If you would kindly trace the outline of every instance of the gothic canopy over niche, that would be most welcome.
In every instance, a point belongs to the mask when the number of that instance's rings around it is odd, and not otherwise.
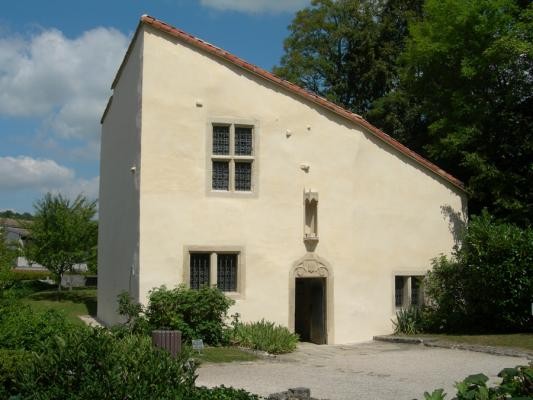
[[[306,255],[297,261],[294,265],[294,275],[296,278],[315,277],[331,277],[331,270],[328,263],[323,259],[317,255],[313,253],[307,253]]]

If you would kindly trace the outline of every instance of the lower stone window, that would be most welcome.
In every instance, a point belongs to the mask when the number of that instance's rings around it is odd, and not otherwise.
[[[424,304],[423,287],[423,283],[424,275],[397,275],[395,278],[395,289],[394,287],[395,305],[396,308],[405,308],[411,306],[420,306]]]
[[[193,251],[189,250],[189,264],[185,275],[186,281],[191,289],[198,289],[204,286],[215,286],[224,292],[241,292],[241,269],[243,263],[241,259],[241,251],[236,251],[218,250],[212,251],[203,249],[200,251]]]
[[[206,253],[191,253],[190,258],[190,288],[194,289],[198,289],[203,286],[209,285],[210,281],[210,254]]]

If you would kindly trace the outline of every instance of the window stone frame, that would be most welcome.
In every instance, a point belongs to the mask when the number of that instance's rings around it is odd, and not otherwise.
[[[222,292],[228,297],[235,300],[244,299],[245,289],[245,279],[246,257],[245,248],[242,246],[227,246],[192,245],[188,246],[184,246],[183,257],[183,282],[187,288],[190,288],[190,253],[210,253],[210,280],[209,285],[212,287],[217,285],[217,254],[237,254],[237,291],[228,291]]]
[[[206,147],[205,151],[206,163],[206,184],[205,188],[207,197],[214,197],[254,198],[258,197],[259,191],[258,183],[259,169],[259,135],[260,129],[258,120],[236,118],[218,117],[208,119],[206,127]],[[230,155],[225,155],[213,154],[213,126],[224,125],[229,126],[230,140]],[[235,155],[235,128],[240,126],[252,128],[252,155]],[[212,188],[213,169],[212,164],[213,161],[229,161],[229,190],[217,190]],[[239,191],[235,190],[235,162],[251,162],[251,191]]]
[[[424,278],[427,274],[427,270],[411,270],[407,271],[397,271],[393,272],[391,280],[392,284],[392,315],[395,315],[398,310],[407,308],[411,306],[412,283],[411,285],[412,278]],[[404,282],[403,304],[400,306],[396,306],[395,295],[395,281],[396,277],[401,277],[407,280]],[[421,293],[421,302],[419,305],[424,305],[424,298],[423,293],[424,287],[423,282],[420,287]]]

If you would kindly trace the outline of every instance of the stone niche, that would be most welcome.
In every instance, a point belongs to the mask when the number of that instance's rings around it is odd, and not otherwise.
[[[310,189],[308,190],[304,190],[303,196],[304,210],[304,233],[303,240],[308,252],[314,252],[319,240],[318,231],[318,193]]]

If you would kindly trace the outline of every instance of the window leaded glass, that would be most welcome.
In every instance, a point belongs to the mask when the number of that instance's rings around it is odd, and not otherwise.
[[[229,162],[223,161],[213,161],[212,166],[213,166],[212,171],[212,188],[215,190],[229,190]]]
[[[396,276],[395,279],[395,306],[398,307],[402,307],[404,302],[404,281],[405,283],[404,277],[400,276]]]
[[[229,126],[213,126],[213,154],[224,155],[229,155],[229,151],[230,135]]]
[[[248,127],[235,127],[235,155],[252,155],[252,128]]]
[[[206,253],[190,253],[190,289],[198,289],[203,286],[209,285],[210,281],[210,254]]]
[[[235,162],[235,191],[251,191],[251,179],[252,167],[251,163],[247,162]]]
[[[237,254],[217,254],[217,287],[222,291],[237,291]]]
[[[420,279],[416,277],[412,277],[411,280],[411,305],[416,306],[420,305]]]

